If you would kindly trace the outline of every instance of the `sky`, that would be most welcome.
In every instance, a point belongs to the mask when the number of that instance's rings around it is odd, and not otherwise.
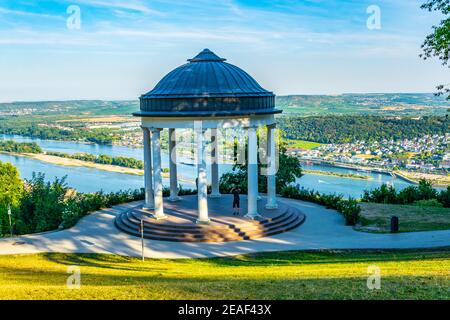
[[[42,0],[38,1],[16,0],[0,0],[0,101],[25,101],[90,99],[119,100],[136,99],[142,94],[151,90],[165,74],[206,48],[245,70],[264,87],[278,95],[297,94],[326,94],[400,92],[433,92],[438,84],[449,83],[450,68],[443,67],[436,59],[424,61],[419,57],[421,44],[433,25],[437,25],[442,17],[438,14],[422,10],[419,6],[426,0],[305,0],[301,1],[287,0],[149,0]]]

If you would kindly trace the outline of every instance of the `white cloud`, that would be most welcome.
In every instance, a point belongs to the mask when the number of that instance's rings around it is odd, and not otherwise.
[[[0,15],[15,15],[33,17],[45,18],[52,19],[62,20],[65,19],[61,16],[47,14],[31,12],[27,11],[13,10],[1,7],[0,8]]]
[[[141,13],[148,14],[160,15],[164,15],[162,12],[151,8],[147,5],[139,1],[116,1],[118,0],[113,1],[93,0],[78,0],[77,3],[79,4],[83,4],[95,7],[101,7],[113,9],[118,9],[134,11]]]
[[[0,45],[34,45],[38,46],[43,45],[67,45],[80,47],[106,45],[106,43],[103,39],[96,37],[95,39],[82,33],[77,34],[73,34],[66,32],[50,32],[36,31],[29,29],[17,29],[4,32],[0,32]]]

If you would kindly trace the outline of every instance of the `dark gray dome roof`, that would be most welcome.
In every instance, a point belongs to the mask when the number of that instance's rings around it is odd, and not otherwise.
[[[173,70],[160,81],[153,90],[141,96],[141,111],[134,115],[141,116],[203,116],[226,115],[261,114],[279,113],[280,111],[275,109],[274,102],[275,95],[261,87],[253,78],[244,71],[236,66],[225,62],[225,59],[219,57],[209,50],[205,49],[195,57],[188,60],[190,62]]]

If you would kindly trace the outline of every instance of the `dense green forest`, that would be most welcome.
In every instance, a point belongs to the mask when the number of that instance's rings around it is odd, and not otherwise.
[[[424,117],[419,119],[405,118],[392,118],[373,116],[316,116],[312,117],[281,117],[277,119],[279,128],[284,132],[285,138],[290,139],[313,141],[323,143],[345,143],[358,140],[371,141],[379,141],[383,139],[392,139],[396,140],[408,138],[409,139],[418,137],[429,134],[436,134],[443,135],[449,132],[450,120],[446,117]]]
[[[0,117],[0,134],[14,134],[43,139],[60,140],[64,140],[83,141],[102,144],[109,144],[118,139],[119,135],[117,130],[101,128],[90,129],[80,128],[74,128],[70,130],[51,125],[52,121],[45,122],[37,118],[25,118],[25,119],[17,117]]]
[[[3,141],[5,140],[0,140],[0,151],[6,152],[19,153],[42,153],[42,150],[40,146],[36,143],[14,142],[16,141],[9,140]]]
[[[395,140],[418,137],[428,134],[437,134],[441,135],[450,132],[450,121],[447,117],[429,116],[418,118],[400,118],[376,116],[348,115],[344,116],[329,115],[308,117],[292,116],[282,116],[277,118],[278,126],[284,133],[286,139],[314,141],[321,143],[344,143],[358,140],[371,141],[378,141],[391,138]],[[120,131],[108,128],[98,128],[94,129],[74,128],[69,130],[51,126],[42,126],[33,121],[14,118],[6,120],[0,118],[0,133],[7,134],[14,134],[44,139],[63,140],[84,141],[102,144],[110,144],[120,139]]]

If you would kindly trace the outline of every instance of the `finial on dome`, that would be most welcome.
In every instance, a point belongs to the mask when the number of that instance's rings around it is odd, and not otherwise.
[[[203,51],[198,54],[198,55],[191,59],[188,59],[189,62],[211,61],[215,61],[220,62],[226,61],[226,59],[222,58],[221,58],[214,53],[208,49],[204,49]]]

